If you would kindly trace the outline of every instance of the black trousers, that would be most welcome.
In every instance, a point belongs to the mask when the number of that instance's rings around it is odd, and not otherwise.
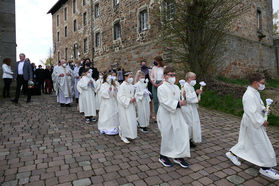
[[[3,95],[4,99],[5,97],[9,97],[10,95],[10,86],[12,82],[12,79],[10,78],[4,78],[3,80],[4,82]]]
[[[25,87],[25,91],[27,92],[25,92],[27,96],[27,101],[30,101],[31,99],[31,91],[28,87],[28,81],[24,80],[23,75],[19,75],[17,76],[17,80],[16,91],[15,102],[18,102],[18,100],[20,96],[20,90],[22,85],[24,89]]]

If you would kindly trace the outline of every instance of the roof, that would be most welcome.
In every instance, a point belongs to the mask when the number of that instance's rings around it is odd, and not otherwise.
[[[61,6],[67,2],[69,0],[58,0],[54,6],[47,12],[47,14],[51,13],[52,15],[61,8]]]

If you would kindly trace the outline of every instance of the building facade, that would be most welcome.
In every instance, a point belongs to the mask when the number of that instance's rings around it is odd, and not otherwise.
[[[54,58],[58,60],[62,58],[73,59],[78,59],[88,57],[94,61],[96,67],[102,71],[110,68],[111,64],[117,64],[125,69],[134,71],[139,69],[139,62],[144,58],[150,66],[153,62],[154,55],[164,55],[162,47],[155,43],[157,34],[159,34],[158,20],[154,16],[158,10],[157,0],[59,0],[48,12],[52,14],[53,23]],[[238,78],[242,77],[251,71],[263,69],[268,70],[274,75],[277,73],[275,52],[274,51],[272,35],[272,0],[246,0],[247,5],[251,7],[247,12],[234,21],[231,32],[227,34],[225,46],[220,50],[220,54],[217,73],[225,76]]]
[[[13,67],[15,65],[16,57],[16,32],[15,5],[15,0],[5,1],[1,0],[3,1],[0,1],[0,8],[1,6],[0,13],[0,69],[1,79],[2,77],[2,62],[4,58],[11,58]],[[2,89],[3,83],[2,79],[0,82],[0,89]]]

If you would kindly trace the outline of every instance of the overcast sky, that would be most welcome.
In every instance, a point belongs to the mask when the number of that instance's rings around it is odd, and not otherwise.
[[[22,52],[25,53],[28,58],[30,58],[31,62],[35,62],[38,66],[40,64],[40,60],[45,60],[48,56],[49,50],[52,46],[52,19],[51,14],[47,14],[48,10],[58,1],[56,0],[16,0],[16,26],[17,48],[17,52],[18,54]],[[273,0],[273,7],[274,11],[279,10],[279,0]]]

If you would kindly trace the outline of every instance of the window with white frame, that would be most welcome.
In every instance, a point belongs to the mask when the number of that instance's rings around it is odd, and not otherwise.
[[[114,40],[121,38],[121,26],[119,21],[118,21],[114,23],[114,28],[113,26],[114,30]]]
[[[86,37],[84,40],[84,53],[87,53],[88,51],[88,41]]]
[[[165,1],[164,3],[165,15],[167,20],[172,19],[174,17],[175,11],[175,6],[173,2],[169,2]]]
[[[95,18],[99,17],[100,15],[99,3],[98,3],[96,4],[95,5],[95,9],[94,7],[95,11]]]
[[[138,31],[142,32],[148,29],[148,16],[147,9],[140,11],[139,18],[140,30]]]
[[[87,13],[85,11],[83,14],[83,25],[86,26],[87,24]]]
[[[98,48],[101,46],[101,37],[100,32],[97,32],[95,35],[95,47]]]

